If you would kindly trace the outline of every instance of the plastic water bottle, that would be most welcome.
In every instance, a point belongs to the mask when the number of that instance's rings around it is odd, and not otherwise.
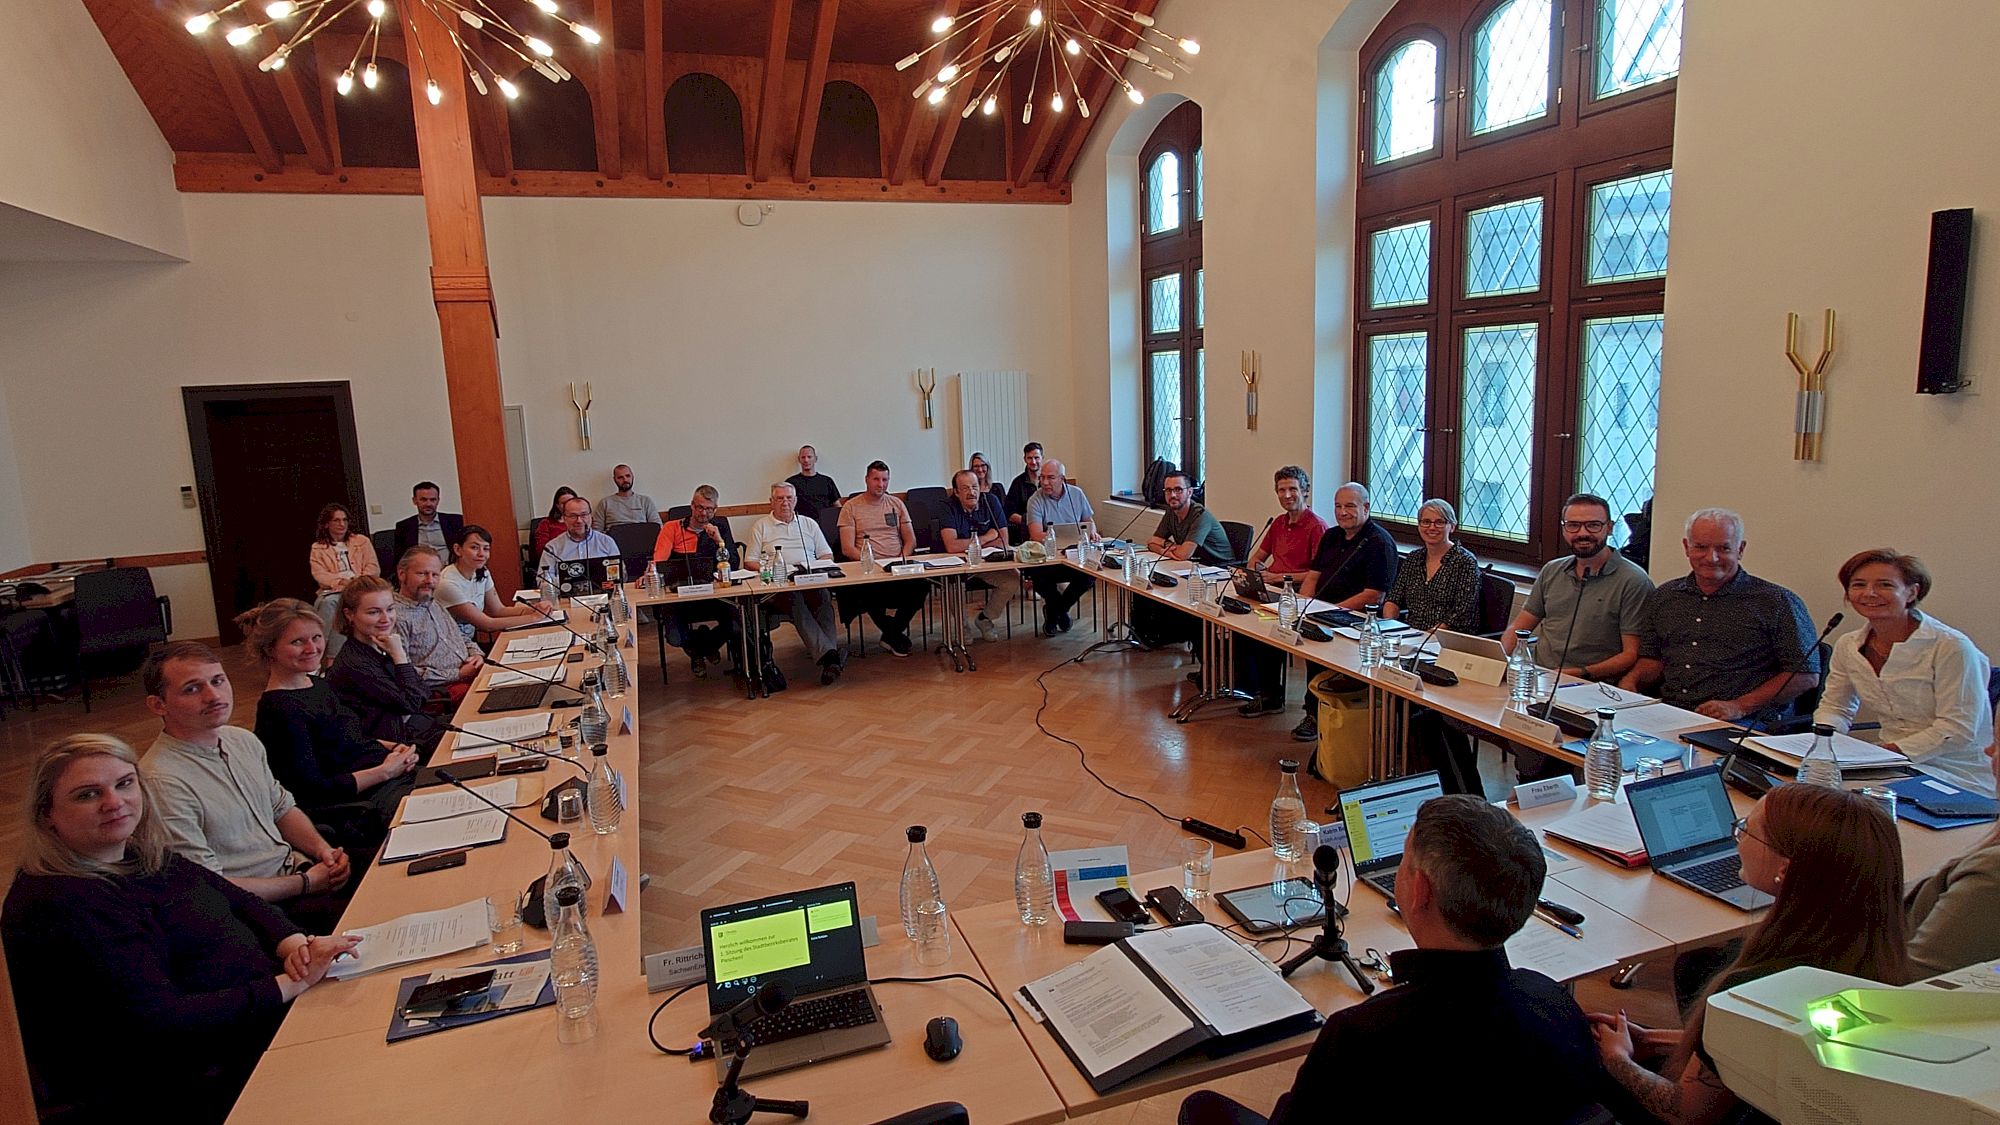
[[[1044,548],[1046,557],[1051,561],[1058,560],[1054,524],[1045,525],[1044,538]]]
[[[1536,695],[1539,684],[1539,666],[1534,657],[1533,647],[1535,640],[1534,632],[1527,630],[1516,630],[1515,645],[1507,663],[1508,704],[1513,709],[1525,712]]]
[[[608,737],[609,719],[599,690],[593,687],[579,715],[578,728],[579,736],[586,746],[606,742]],[[611,666],[608,660],[606,666]]]
[[[872,573],[880,569],[872,544],[872,540],[864,538],[863,541],[866,565],[863,573]]]
[[[1361,670],[1371,670],[1382,662],[1385,645],[1379,622],[1380,603],[1370,603],[1364,607],[1365,617],[1359,629],[1360,650],[1359,655]]]
[[[1299,762],[1284,758],[1278,763],[1281,772],[1277,793],[1270,806],[1270,837],[1276,859],[1286,863],[1295,863],[1304,856],[1304,835],[1305,807],[1297,779]]]
[[[968,568],[978,566],[982,561],[982,552],[980,546],[980,533],[975,528],[966,543],[965,556]]]
[[[1049,855],[1041,837],[1042,815],[1038,812],[1023,813],[1024,839],[1017,857],[1014,880],[1016,902],[1020,919],[1024,925],[1041,926],[1055,915],[1053,871]]]
[[[1601,708],[1596,711],[1596,728],[1586,746],[1584,769],[1586,790],[1592,800],[1616,800],[1623,771],[1621,751],[1616,737],[1614,721],[1616,712],[1610,708]]]
[[[581,888],[565,885],[555,894],[556,912],[552,917],[551,973],[559,1016],[558,1039],[565,1043],[582,1042],[593,1037],[597,1031],[595,1005],[599,969],[596,949],[585,922]]]
[[[592,830],[596,835],[609,835],[620,827],[623,806],[607,755],[607,745],[601,742],[592,745],[590,749],[592,757],[586,790],[586,802]]]
[[[899,899],[901,919],[907,937],[914,941],[918,934],[917,906],[928,900],[943,901],[938,877],[926,851],[927,828],[921,825],[914,825],[907,829],[906,836],[910,845],[900,884]]]
[[[1813,738],[1810,748],[1801,760],[1795,779],[1800,783],[1838,789],[1842,787],[1842,773],[1833,741],[1834,729],[1830,724],[1813,724]]]
[[[1292,578],[1288,574],[1284,579],[1280,594],[1278,605],[1279,623],[1282,628],[1288,630],[1293,629],[1296,625],[1299,613],[1298,598]]]
[[[553,930],[554,921],[559,913],[558,892],[565,887],[574,887],[580,896],[589,889],[591,878],[569,850],[570,834],[566,832],[550,833],[551,863],[544,881],[544,903],[545,919]],[[580,901],[579,910],[587,915],[588,904]]]
[[[759,577],[761,582],[766,585],[774,583],[775,571],[771,549],[767,549],[760,553],[760,569]]]

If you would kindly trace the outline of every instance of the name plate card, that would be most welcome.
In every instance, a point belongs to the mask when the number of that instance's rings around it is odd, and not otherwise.
[[[887,567],[888,574],[897,575],[920,575],[925,573],[927,569],[922,562],[905,562],[892,564]]]
[[[1510,707],[1502,712],[1499,727],[1507,733],[1550,745],[1558,745],[1562,740],[1561,730],[1556,724],[1536,718],[1514,708]]]
[[[613,857],[607,881],[608,886],[603,913],[607,915],[623,912],[626,907],[627,885],[627,873],[620,860]]]
[[[1574,802],[1577,792],[1574,781],[1566,776],[1552,778],[1518,785],[1514,790],[1514,799],[1519,808],[1524,811],[1545,805]]]
[[[1388,665],[1378,665],[1371,670],[1372,677],[1382,684],[1412,693],[1422,694],[1422,680],[1415,673]]]
[[[810,585],[825,584],[831,581],[831,575],[822,571],[815,571],[797,575],[791,578],[791,585]]]
[[[677,586],[675,591],[678,596],[686,596],[711,594],[715,592],[715,584],[711,582]]]

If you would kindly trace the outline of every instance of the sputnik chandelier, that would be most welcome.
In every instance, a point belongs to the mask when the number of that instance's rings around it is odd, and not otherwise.
[[[383,20],[389,16],[388,0],[234,0],[186,19],[188,33],[201,37],[219,28],[226,42],[238,48],[253,44],[268,27],[284,40],[256,65],[265,73],[282,69],[290,53],[354,9],[361,8],[371,23],[358,42],[352,59],[336,78],[336,91],[344,96],[352,92],[357,82],[366,89],[375,89],[380,81],[377,58]],[[552,83],[572,78],[548,41],[519,28],[495,11],[494,3],[509,3],[526,12],[529,8],[562,25],[587,44],[599,45],[602,36],[588,25],[564,17],[555,0],[401,0],[425,10],[447,28],[471,83],[482,96],[488,92],[488,79],[508,99],[518,98],[520,89],[480,53],[479,46],[513,55]],[[445,93],[434,76],[425,81],[426,98],[434,105],[441,102]],[[413,37],[409,41],[426,73],[433,74],[420,42]],[[232,18],[244,21],[223,27]]]
[[[938,41],[898,61],[896,69],[907,70],[934,52],[944,61],[912,94],[937,107],[957,85],[975,80],[989,62],[998,68],[973,98],[968,98],[960,117],[968,117],[977,109],[989,116],[998,111],[997,87],[1011,68],[1032,56],[1033,68],[1027,93],[1022,100],[1022,124],[1029,123],[1042,86],[1041,70],[1049,70],[1047,105],[1051,113],[1062,114],[1070,102],[1085,119],[1091,114],[1076,73],[1094,65],[1106,71],[1135,105],[1144,102],[1144,93],[1123,75],[1125,62],[1135,62],[1165,81],[1191,69],[1186,56],[1198,55],[1201,46],[1192,39],[1175,37],[1157,28],[1151,16],[1122,8],[1113,0],[985,0],[962,14],[937,16],[929,26]],[[991,19],[991,33],[959,38]],[[1119,46],[1112,39],[1130,34],[1136,37],[1132,47]],[[1104,34],[1094,32],[1084,17],[1095,15]],[[1018,30],[1006,31],[1015,15],[1021,16]]]

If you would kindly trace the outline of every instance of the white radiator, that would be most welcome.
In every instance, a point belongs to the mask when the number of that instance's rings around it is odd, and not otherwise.
[[[1003,473],[1018,461],[1021,448],[1029,439],[1028,373],[1021,371],[964,372],[957,376],[957,408],[959,440],[954,468],[966,466],[973,452],[983,452],[994,467],[994,478],[1001,481]]]

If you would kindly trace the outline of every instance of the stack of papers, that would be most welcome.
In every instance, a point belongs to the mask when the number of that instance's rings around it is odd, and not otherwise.
[[[1584,715],[1591,715],[1600,709],[1622,710],[1654,704],[1656,699],[1604,683],[1566,683],[1556,689],[1555,700],[1557,705]]]
[[[470,722],[464,725],[464,733],[458,736],[453,748],[452,759],[457,760],[473,756],[483,756],[482,751],[487,751],[506,742],[527,742],[548,735],[554,715],[545,712]]]
[[[344,980],[400,965],[473,948],[488,941],[490,933],[484,899],[474,899],[449,908],[406,915],[377,925],[344,930],[362,939],[351,959],[336,961],[327,973],[331,979]]]
[[[573,638],[566,632],[551,633],[511,638],[507,641],[500,658],[506,662],[519,664],[550,659],[564,654],[573,642]]]
[[[524,671],[505,669],[499,669],[490,673],[481,690],[489,690],[521,684],[541,683],[545,684],[562,679],[560,665],[546,665],[532,667]]]
[[[1585,808],[1551,823],[1543,829],[1545,835],[1569,842],[1627,867],[1637,867],[1647,863],[1647,853],[1631,809],[1621,802],[1593,802]]]
[[[925,567],[933,569],[945,569],[957,566],[967,566],[965,558],[957,555],[942,555],[940,556],[925,556],[920,560]]]
[[[1869,768],[1908,765],[1910,760],[1904,754],[1865,742],[1837,732],[1833,737],[1835,754],[1842,768]],[[1800,761],[1811,746],[1814,736],[1810,732],[1798,734],[1755,736],[1748,740],[1752,746],[1794,763]]]
[[[504,839],[508,820],[505,814],[495,810],[487,810],[432,820],[408,821],[391,829],[381,849],[379,862],[386,864],[450,851],[496,843]],[[463,797],[463,792],[453,790],[454,794]]]

